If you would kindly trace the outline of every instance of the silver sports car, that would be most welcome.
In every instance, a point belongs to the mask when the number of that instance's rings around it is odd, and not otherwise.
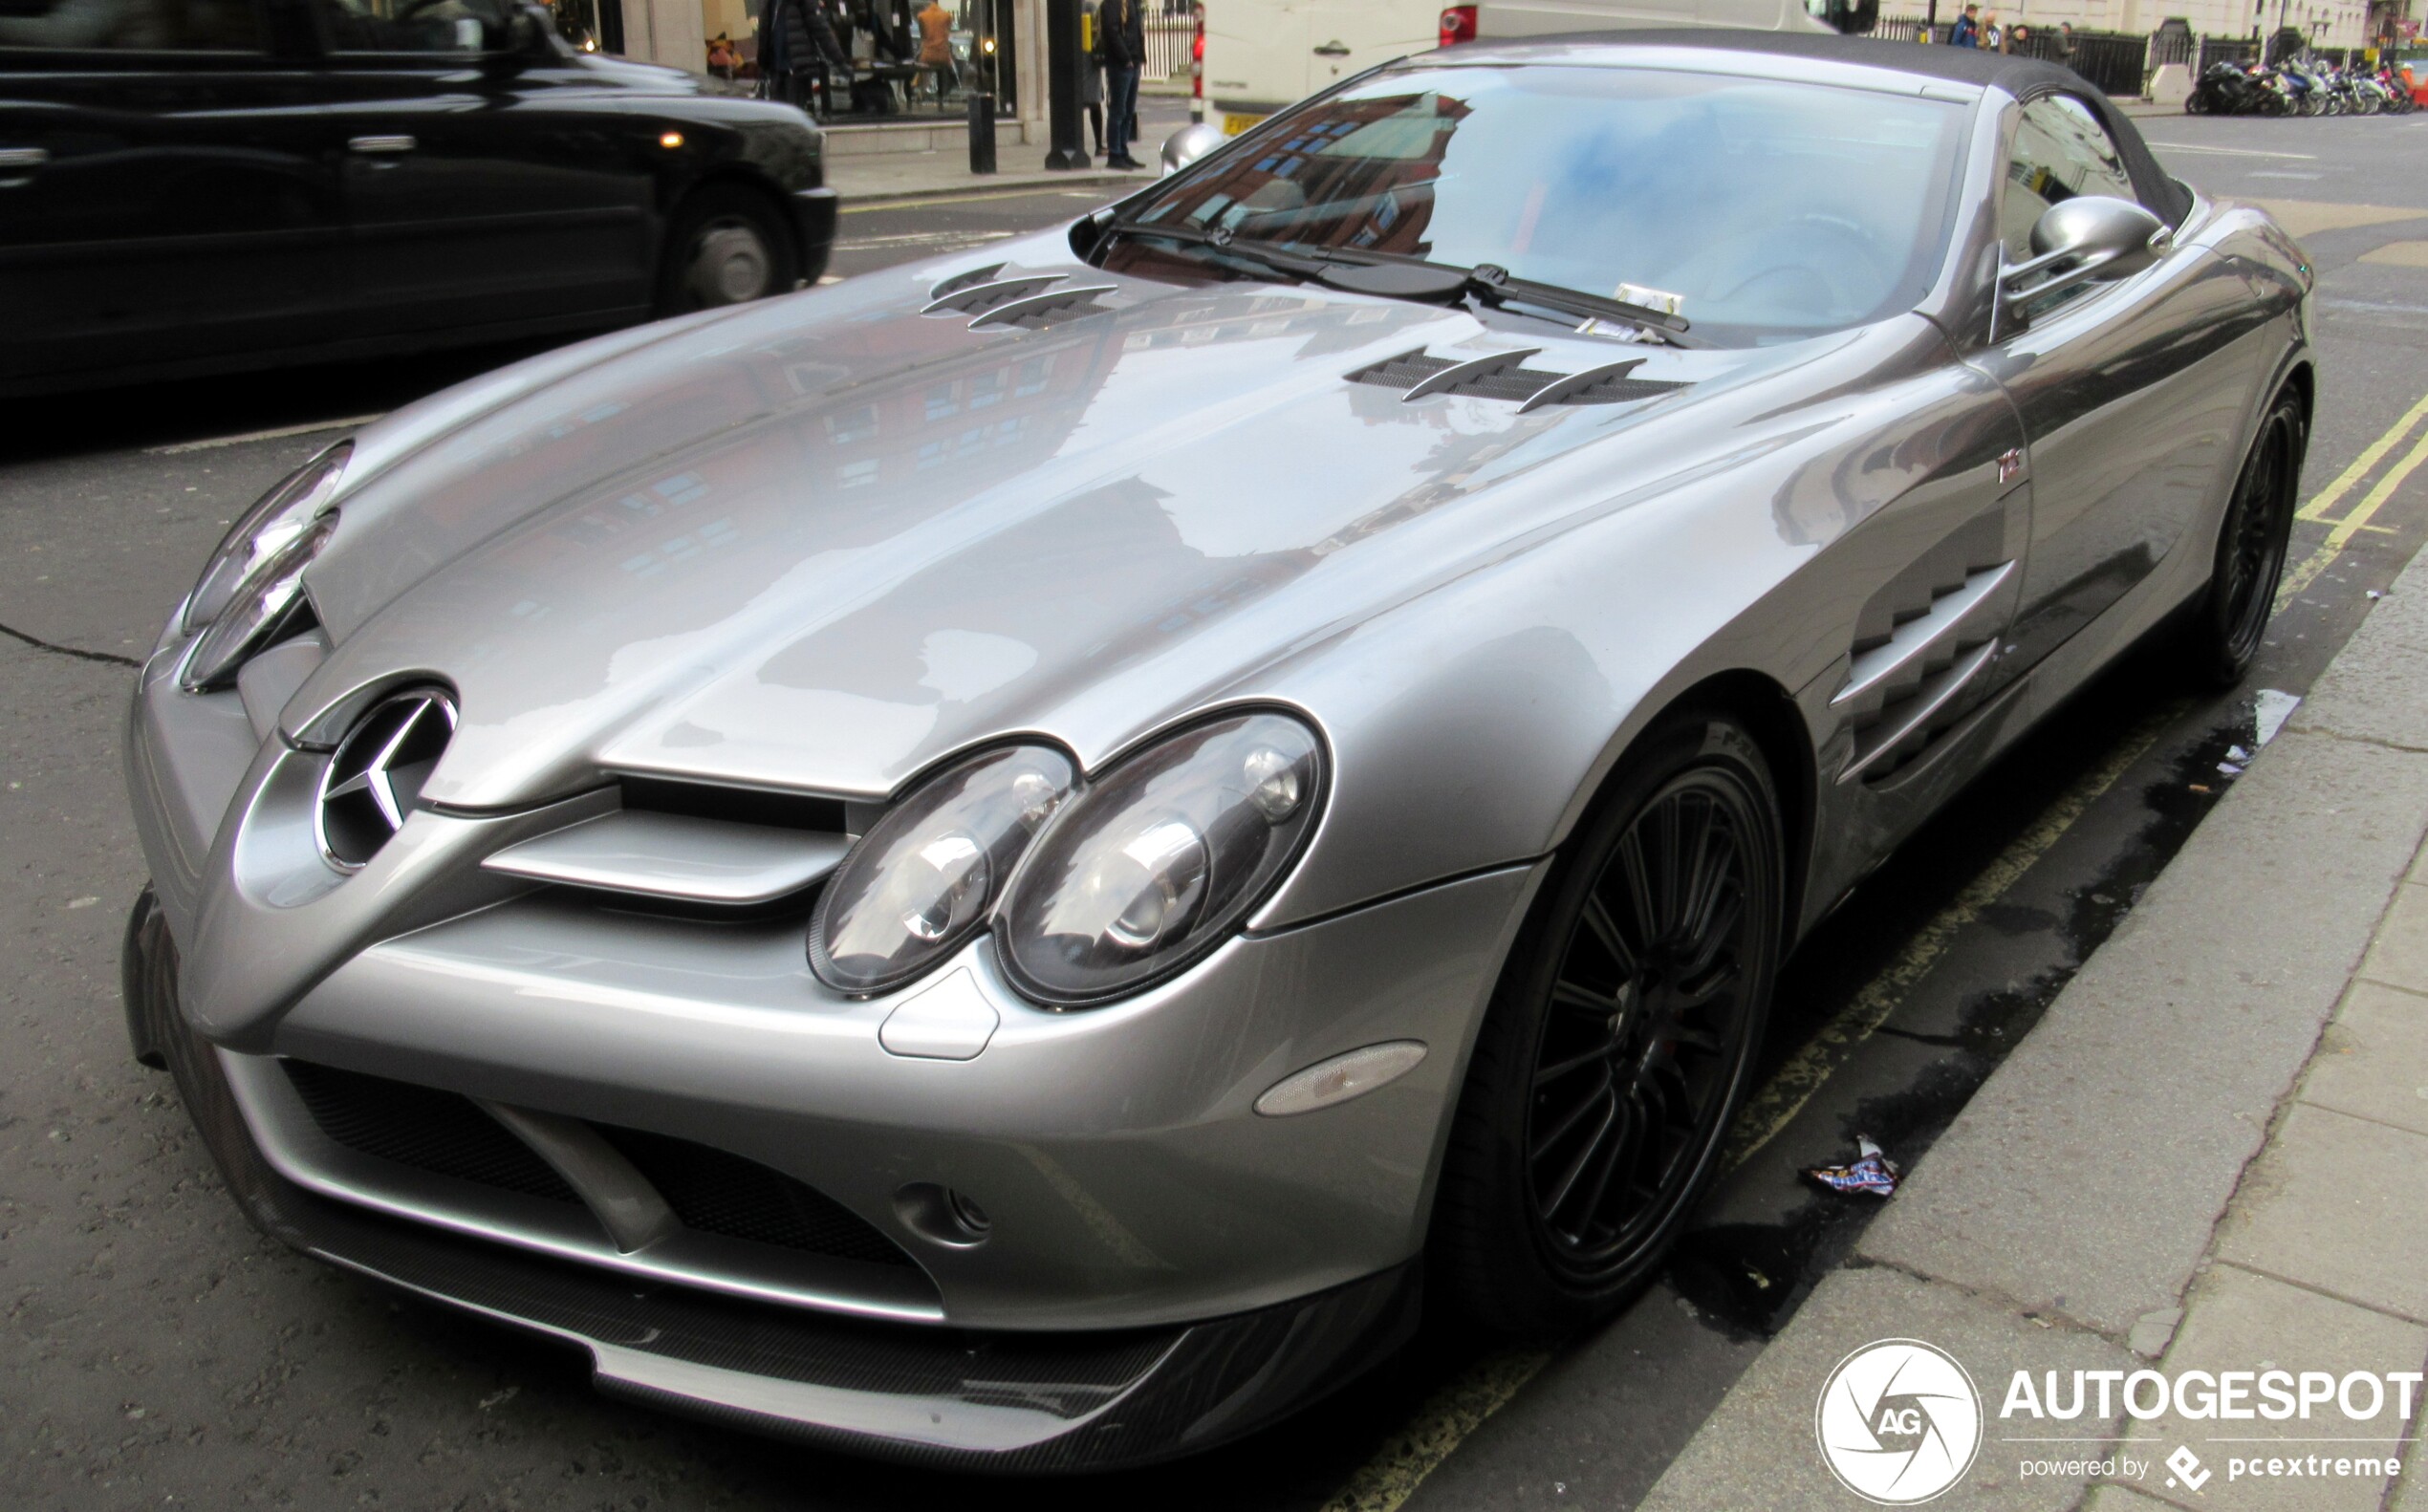
[[[1711,1175],[1787,950],[1932,810],[2130,642],[2162,633],[2189,679],[2232,682],[2259,645],[2284,555],[2313,393],[2308,264],[2262,212],[2205,200],[2163,173],[2129,121],[2067,70],[2009,56],[1827,38],[1639,33],[1451,49],[1362,74],[1071,226],[792,296],[604,336],[483,378],[362,428],[283,483],[239,522],[168,621],[133,701],[128,782],[155,882],[130,921],[126,998],[138,1053],[167,1065],[245,1209],[273,1236],[349,1269],[587,1348],[602,1389],[809,1440],[936,1463],[1040,1471],[1185,1454],[1301,1406],[1394,1349],[1426,1307],[1513,1335],[1590,1322],[1646,1280]]]

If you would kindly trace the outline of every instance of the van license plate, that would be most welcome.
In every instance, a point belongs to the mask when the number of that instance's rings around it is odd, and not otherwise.
[[[1261,123],[1267,118],[1260,115],[1226,113],[1223,118],[1222,127],[1225,135],[1235,137]]]

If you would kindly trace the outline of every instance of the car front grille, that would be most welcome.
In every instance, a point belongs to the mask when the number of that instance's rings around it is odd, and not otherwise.
[[[336,1144],[399,1165],[533,1198],[578,1204],[580,1198],[533,1149],[470,1099],[457,1093],[290,1058],[283,1068],[319,1132]],[[640,1172],[688,1230],[835,1259],[895,1266],[915,1266],[911,1258],[878,1229],[825,1194],[781,1172],[722,1150],[667,1135],[596,1123],[592,1127]]]

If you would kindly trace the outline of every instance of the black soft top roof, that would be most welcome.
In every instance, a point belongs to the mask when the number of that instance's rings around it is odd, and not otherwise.
[[[1996,88],[2024,100],[2057,91],[2077,97],[2097,116],[2114,141],[2141,202],[2170,225],[2179,225],[2192,205],[2192,193],[2162,170],[2134,124],[2103,93],[2070,68],[2049,61],[1971,48],[1886,41],[1867,37],[1713,28],[1591,32],[1508,39],[1508,43],[1485,43],[1491,49],[1532,52],[1545,47],[1681,48],[1821,61],[1890,71],[1982,88]]]

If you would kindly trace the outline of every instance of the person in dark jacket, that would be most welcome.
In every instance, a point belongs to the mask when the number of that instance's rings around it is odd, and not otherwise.
[[[1146,55],[1143,24],[1137,0],[1102,0],[1097,14],[1098,54],[1106,70],[1106,144],[1111,150],[1107,164],[1117,169],[1138,169],[1145,166],[1130,155],[1129,144],[1136,137],[1135,119],[1140,73]]]
[[[770,97],[808,108],[811,76],[835,68],[846,81],[853,76],[848,55],[815,0],[769,0],[774,11],[773,27],[763,28],[763,35],[771,35],[777,44],[777,64],[769,71]]]
[[[1982,43],[1978,5],[1966,5],[1961,17],[1954,25],[1949,40],[1951,46],[1979,49]]]

